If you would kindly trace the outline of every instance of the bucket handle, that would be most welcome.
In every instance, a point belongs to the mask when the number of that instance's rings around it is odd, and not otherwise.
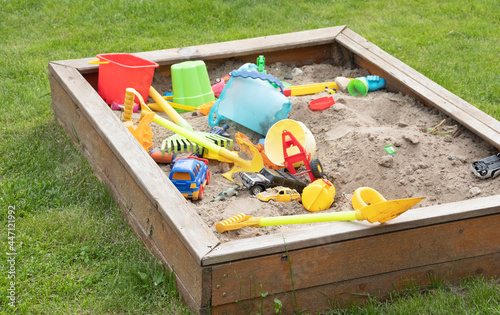
[[[209,126],[211,127],[218,126],[220,121],[224,120],[227,118],[226,117],[218,113],[219,101],[219,100],[215,102],[215,103],[210,110],[208,117]]]
[[[109,64],[109,61],[102,61],[98,59],[90,61],[89,60],[88,64]]]

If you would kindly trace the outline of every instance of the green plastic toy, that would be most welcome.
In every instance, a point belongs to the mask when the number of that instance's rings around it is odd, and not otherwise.
[[[211,87],[206,66],[203,60],[197,60],[193,61],[187,61],[172,65],[171,68],[172,86],[173,92],[173,102],[184,105],[190,106],[195,108],[209,102],[215,101],[215,97]],[[185,112],[182,110],[176,110],[179,112]]]
[[[268,71],[264,70],[265,66],[265,57],[262,55],[260,55],[257,59],[256,64],[258,68],[258,71],[261,72],[268,73],[266,72]]]

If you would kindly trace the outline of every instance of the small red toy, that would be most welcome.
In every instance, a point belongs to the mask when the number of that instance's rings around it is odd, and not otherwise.
[[[313,110],[318,111],[327,109],[333,105],[335,104],[335,102],[332,96],[328,96],[326,97],[322,97],[311,101],[309,104],[310,109]]]
[[[307,153],[304,148],[300,143],[293,135],[292,133],[286,130],[283,130],[282,135],[283,150],[284,160],[285,158],[284,165],[288,170],[292,174],[300,175],[308,172],[310,178],[312,182],[318,179],[323,177],[322,167],[318,159],[311,159],[311,153]],[[296,174],[296,171],[293,165],[298,162],[303,162],[306,168],[306,172]],[[289,156],[287,150],[293,146],[297,147],[300,152]]]
[[[220,95],[225,86],[226,82],[223,80],[221,80],[221,81],[213,85],[212,86],[212,90],[214,94],[214,96],[218,98]]]
[[[216,79],[216,83],[212,85],[212,91],[214,92],[214,96],[217,98],[219,97],[226,84],[226,83],[230,78],[231,76],[229,75],[224,76],[224,77]]]

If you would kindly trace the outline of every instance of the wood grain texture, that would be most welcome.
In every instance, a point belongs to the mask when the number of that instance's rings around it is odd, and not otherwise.
[[[200,262],[191,255],[188,248],[179,238],[173,229],[167,224],[159,210],[157,204],[152,203],[148,197],[127,170],[121,163],[82,113],[79,108],[64,91],[52,75],[50,79],[54,112],[59,122],[76,143],[92,165],[94,173],[107,184],[118,203],[125,217],[148,249],[160,259],[165,262],[170,269],[176,272],[179,290],[188,304],[194,309],[205,306],[209,301],[209,292],[202,289],[203,285],[207,286],[210,282],[207,272],[203,272]]]
[[[248,288],[262,286],[269,295],[292,290],[287,258],[291,261],[294,285],[296,290],[382,274],[407,269],[450,262],[471,257],[500,253],[500,214],[496,214],[477,218],[446,223],[388,233],[292,251],[289,251],[289,258],[283,253],[270,255],[213,266],[213,291],[212,304],[217,305],[253,298],[257,295]]]
[[[405,269],[367,277],[363,277],[304,289],[295,290],[296,302],[294,297],[294,293],[290,291],[267,295],[262,301],[258,298],[235,301],[221,305],[215,305],[211,307],[212,314],[246,314],[253,313],[274,314],[274,298],[279,299],[283,304],[283,314],[294,314],[302,310],[309,314],[315,314],[319,312],[326,312],[333,308],[339,308],[348,307],[356,303],[361,304],[367,302],[370,296],[384,300],[388,298],[389,293],[409,289],[416,284],[424,288],[436,280],[443,280],[457,285],[459,279],[469,276],[476,276],[493,277],[500,274],[500,253],[466,258],[444,263],[440,263],[414,268]],[[332,268],[331,273],[338,272]],[[265,287],[262,292],[267,292]],[[263,301],[263,307],[260,306]]]

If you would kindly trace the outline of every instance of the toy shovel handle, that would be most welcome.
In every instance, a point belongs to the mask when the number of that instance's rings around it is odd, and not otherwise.
[[[102,61],[98,59],[90,61],[89,60],[88,64],[109,64],[109,61]]]
[[[174,122],[176,124],[187,130],[192,131],[193,131],[193,129],[185,119],[181,117],[169,103],[158,93],[154,87],[150,86],[149,94],[157,103],[162,109]]]

